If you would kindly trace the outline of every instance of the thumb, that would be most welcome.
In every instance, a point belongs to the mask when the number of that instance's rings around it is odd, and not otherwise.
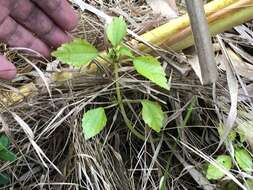
[[[0,56],[0,79],[9,80],[13,79],[16,75],[16,69],[14,65],[8,61],[6,57],[1,55]]]

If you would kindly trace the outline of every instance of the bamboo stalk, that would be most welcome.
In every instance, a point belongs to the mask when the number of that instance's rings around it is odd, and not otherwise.
[[[235,3],[229,6],[225,9],[222,9],[214,13],[207,18],[209,25],[209,31],[212,36],[230,29],[238,25],[253,19],[253,0],[242,0],[240,1]],[[193,36],[192,35],[190,26],[179,32],[171,38],[169,40],[162,42],[164,44],[171,49],[175,51],[179,51],[191,46],[194,44]]]
[[[161,46],[161,45],[165,46],[162,48],[168,48],[172,43],[170,42],[176,43],[179,41],[177,40],[173,40],[175,35],[182,32],[183,31],[187,28],[190,28],[190,21],[188,15],[188,14],[182,16],[172,20],[165,24],[153,30],[142,35],[141,36],[145,41],[156,46]],[[218,11],[223,9],[237,2],[241,2],[238,0],[215,0],[205,5],[205,11],[207,18]],[[135,40],[132,40],[131,44],[133,44],[135,48],[136,46],[140,51],[151,52],[150,48],[145,45],[140,43]]]
[[[34,83],[30,83],[21,87],[15,92],[4,92],[0,94],[0,112],[5,107],[7,107],[23,101],[26,97],[29,97],[34,95],[37,94],[38,90]]]

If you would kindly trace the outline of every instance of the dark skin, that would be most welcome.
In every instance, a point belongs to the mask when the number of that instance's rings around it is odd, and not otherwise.
[[[66,0],[0,0],[0,42],[5,43],[11,47],[21,47],[31,49],[38,52],[45,57],[49,57],[51,50],[58,47],[63,43],[69,42],[71,38],[66,32],[74,29],[78,22],[78,16]],[[5,56],[0,55],[0,78],[7,80],[13,79],[16,75],[16,69],[14,65],[7,60]]]

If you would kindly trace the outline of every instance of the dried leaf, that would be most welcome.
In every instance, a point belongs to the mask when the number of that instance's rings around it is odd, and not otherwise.
[[[240,138],[240,140],[242,143],[246,141],[248,142],[252,150],[253,150],[253,121],[251,120],[246,121],[242,120],[242,121],[239,120],[237,128],[237,133],[239,134]]]
[[[248,79],[253,80],[253,65],[246,62],[241,59],[235,52],[230,49],[228,49],[227,52],[230,58],[233,65],[233,66],[238,74],[242,76],[247,78]],[[225,62],[224,57],[219,57],[217,58],[220,63],[219,69],[226,70]]]
[[[159,14],[165,17],[170,19],[173,18],[177,17],[176,1],[174,0],[146,0],[147,4],[152,8],[155,14]]]
[[[224,44],[222,40],[218,35],[217,38],[222,49],[222,52],[226,59],[224,62],[226,66],[227,80],[230,96],[231,105],[228,116],[224,123],[225,123],[224,128],[224,134],[222,138],[220,140],[219,146],[217,147],[220,147],[227,138],[227,137],[232,129],[233,129],[237,116],[237,111],[238,95],[239,91],[238,87],[239,87],[237,79],[234,72],[235,71],[235,67],[234,69],[233,64],[229,54],[228,53],[227,49]]]
[[[245,94],[245,92],[243,88],[240,88],[239,91],[239,95],[238,99],[241,103],[241,101],[245,101],[249,99],[249,98],[253,98],[253,84],[250,84],[246,86],[246,90],[247,94]]]
[[[199,79],[201,83],[202,84],[203,84],[202,73],[201,75],[201,70],[198,57],[197,52],[196,53],[195,48],[190,48],[186,51],[185,52],[192,54],[190,55],[192,56],[187,59],[189,64],[190,64],[195,73]]]

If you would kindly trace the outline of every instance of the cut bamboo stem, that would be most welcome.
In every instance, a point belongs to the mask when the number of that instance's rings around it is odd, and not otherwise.
[[[188,15],[188,14],[182,16],[172,20],[167,23],[144,34],[140,36],[143,40],[153,45],[161,47],[166,49],[170,48],[170,46],[176,43],[181,42],[174,36],[177,36],[179,32],[180,33],[186,29],[190,28],[190,21]],[[208,21],[211,15],[221,10],[224,10],[231,5],[237,3],[235,2],[240,2],[240,0],[215,0],[205,5],[205,13],[207,17]],[[151,49],[142,43],[137,42],[136,40],[132,40],[131,44],[133,44],[135,48],[136,47],[141,51],[149,52],[152,51]],[[228,29],[223,27],[224,31]],[[243,19],[242,23],[246,21],[244,20]],[[190,44],[193,45],[193,42]],[[177,50],[181,50],[179,49],[174,49]],[[184,46],[181,47],[184,48]],[[173,47],[172,50],[174,50]],[[188,47],[190,46],[189,44]]]
[[[30,83],[21,87],[15,92],[4,92],[0,94],[0,113],[5,109],[3,108],[8,107],[17,103],[22,102],[26,97],[35,96],[33,95],[37,94],[38,90],[34,83]]]
[[[224,9],[219,10],[216,12],[208,16],[207,18],[209,26],[209,31],[212,36],[230,29],[238,25],[246,22],[252,19],[253,19],[253,0],[242,0],[240,1],[235,3],[231,5]],[[189,47],[193,45],[194,43],[193,37],[192,35],[190,26],[189,26],[184,29],[176,34],[172,37],[166,41],[162,42],[160,46],[164,46],[162,44],[165,44],[165,46],[174,51],[179,51]]]

